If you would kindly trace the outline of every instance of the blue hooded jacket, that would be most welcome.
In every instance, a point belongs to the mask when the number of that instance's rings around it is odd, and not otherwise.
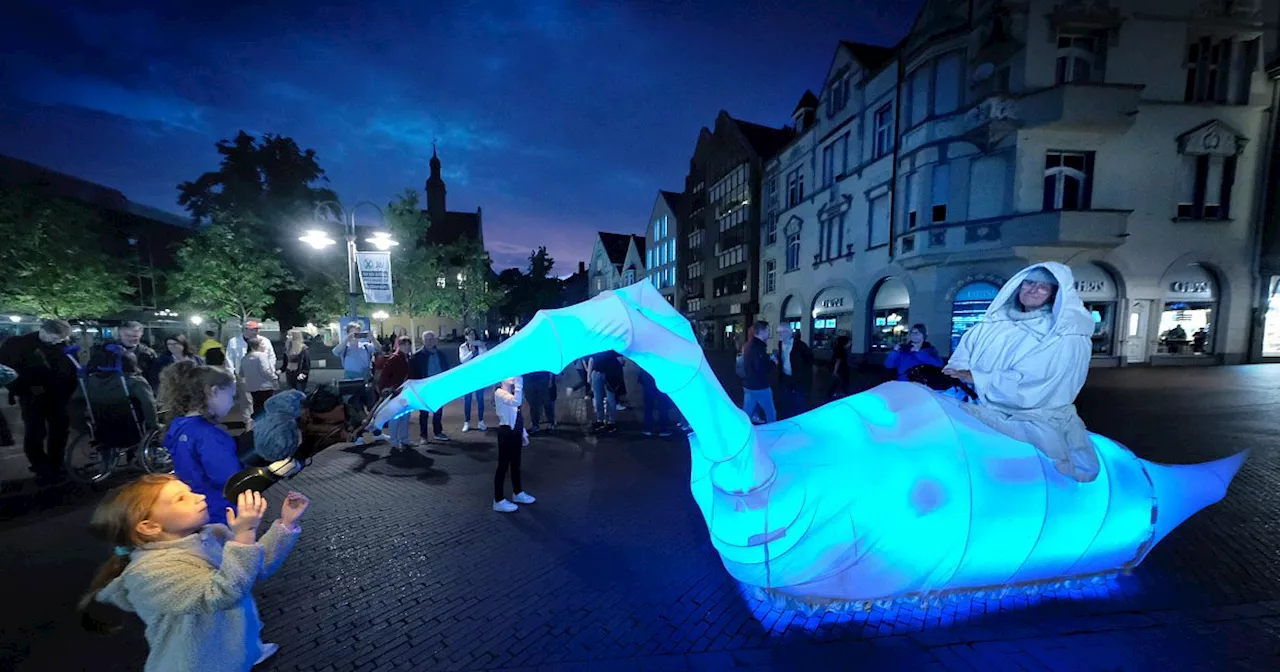
[[[222,495],[223,488],[230,477],[242,469],[237,453],[236,440],[223,429],[202,416],[185,416],[176,419],[171,423],[164,440],[164,445],[173,461],[175,475],[195,492],[206,497],[210,524],[226,524],[226,508],[234,506]]]

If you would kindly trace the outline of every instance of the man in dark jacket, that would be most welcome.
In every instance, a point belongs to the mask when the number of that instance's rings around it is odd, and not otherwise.
[[[415,352],[411,358],[410,379],[424,379],[442,373],[450,368],[449,361],[443,351],[438,348],[438,340],[434,331],[425,331],[422,335],[422,348]],[[450,441],[450,437],[443,431],[442,408],[433,413],[426,411],[419,411],[420,442],[425,445],[428,441],[428,421],[437,441]]]
[[[150,376],[152,371],[158,371],[155,366],[155,362],[158,356],[154,350],[141,342],[145,327],[137,321],[127,321],[116,329],[117,338],[102,345],[94,348],[94,350],[104,349],[108,345],[113,343],[123,346],[127,352],[133,355],[136,359],[139,370],[145,376]],[[147,379],[154,389],[158,380]]]
[[[774,360],[779,366],[779,388],[782,416],[793,417],[808,410],[808,400],[813,386],[813,365],[814,361],[812,350],[794,332],[789,326],[784,325],[778,328],[779,346],[774,355]]]
[[[31,471],[42,477],[56,476],[63,470],[63,458],[68,436],[69,419],[67,412],[68,403],[77,385],[77,365],[64,350],[71,335],[71,326],[63,320],[45,320],[39,331],[7,339],[0,349],[0,362],[16,371],[19,377],[10,385],[11,393],[19,400],[24,428],[24,449]]]
[[[764,321],[756,321],[748,331],[748,337],[742,351],[743,361],[743,409],[749,417],[753,417],[757,407],[762,409],[767,422],[776,422],[777,416],[770,381],[774,363],[769,357],[766,343],[769,336],[769,324]]]

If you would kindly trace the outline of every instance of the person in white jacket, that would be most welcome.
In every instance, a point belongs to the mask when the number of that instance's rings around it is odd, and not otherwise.
[[[1061,263],[1045,262],[1023,269],[1006,283],[981,320],[965,333],[943,372],[972,384],[979,396],[978,403],[962,406],[981,421],[1000,432],[1035,446],[1053,465],[1057,471],[1082,483],[1094,480],[1099,472],[1099,460],[1088,433],[1073,404],[1087,377],[1092,349],[1093,319],[1078,296],[1070,269]]]
[[[464,422],[461,432],[468,432],[471,428],[470,424],[473,398],[477,408],[478,430],[486,431],[487,427],[484,421],[484,389],[482,388],[464,395]],[[487,347],[485,343],[478,339],[474,328],[468,327],[464,330],[464,341],[459,347],[459,365],[464,364],[473,358],[481,356],[487,352]]]
[[[226,359],[228,368],[233,374],[239,371],[241,362],[248,351],[247,345],[249,340],[260,339],[264,341],[264,351],[269,365],[274,371],[277,365],[275,350],[272,345],[259,335],[260,325],[257,321],[250,320],[245,323],[241,335],[236,336],[229,340],[226,352]]]
[[[499,424],[497,432],[498,464],[494,480],[494,511],[508,513],[518,511],[518,504],[532,504],[537,500],[522,489],[520,470],[523,426],[520,410],[523,400],[521,376],[503,381],[495,390],[495,409]],[[510,469],[513,495],[509,500],[505,496],[505,479]]]

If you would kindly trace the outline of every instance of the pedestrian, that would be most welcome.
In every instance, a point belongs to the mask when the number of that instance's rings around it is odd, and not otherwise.
[[[548,424],[554,426],[554,408],[553,403],[554,377],[550,372],[540,371],[524,375],[524,388],[530,414],[530,425],[528,429],[529,433],[536,433],[541,430],[541,421],[545,414]]]
[[[207,330],[204,333],[204,339],[201,343],[198,352],[199,356],[207,359],[207,354],[209,350],[216,348],[225,351],[221,342],[217,340],[215,331]]]
[[[814,358],[811,348],[787,325],[783,325],[778,328],[779,346],[774,355],[774,361],[779,367],[778,385],[783,417],[793,417],[801,414],[808,410],[808,399],[812,391]]]
[[[937,350],[927,339],[927,327],[923,324],[915,324],[909,329],[907,341],[898,344],[887,357],[884,364],[886,368],[897,370],[897,380],[902,381],[909,380],[907,373],[918,366],[924,365],[942,368],[944,364]]]
[[[308,383],[311,366],[311,359],[304,338],[304,333],[298,329],[289,333],[286,343],[283,370],[288,388],[305,392]]]
[[[398,389],[409,377],[411,367],[410,354],[412,347],[412,340],[407,337],[398,339],[395,350],[383,360],[377,383],[379,395]],[[410,444],[409,414],[405,414],[390,421],[389,428],[391,451],[398,451],[408,448]]]
[[[429,330],[422,333],[422,348],[413,354],[410,378],[415,379],[425,379],[443,372],[450,368],[447,358],[439,348],[436,334]],[[442,408],[433,413],[426,411],[419,411],[420,443],[425,446],[429,443],[428,423],[437,441],[447,442],[452,439],[443,431]]]
[[[459,347],[459,365],[487,353],[487,345],[482,341],[478,339],[476,329],[467,326],[464,330],[464,341]],[[465,433],[471,430],[470,425],[473,397],[476,405],[478,426],[479,431],[486,431],[487,427],[484,421],[484,389],[482,388],[464,395],[464,422],[461,431]]]
[[[839,335],[836,340],[832,355],[832,382],[828,389],[827,396],[828,400],[841,398],[849,394],[851,378],[849,355],[850,338],[846,335]]]
[[[646,436],[653,436],[656,431],[657,436],[666,437],[671,436],[669,412],[671,405],[670,399],[657,388],[656,381],[651,374],[641,368],[638,375],[643,394],[643,417],[642,434]],[[657,423],[655,428],[655,415]]]
[[[497,431],[498,465],[495,473],[493,511],[509,513],[518,511],[518,505],[535,503],[536,499],[523,490],[521,482],[521,452],[526,440],[521,437],[524,429],[520,411],[523,400],[522,385],[518,378],[511,378],[502,382],[495,390],[495,410],[499,423]],[[513,496],[508,500],[505,496],[505,477],[510,470]]]
[[[14,445],[15,443],[8,421],[1,409],[0,412],[0,447],[9,447]],[[17,377],[17,372],[7,366],[0,364],[0,388],[8,387]],[[12,404],[12,391],[5,396],[9,396]]]
[[[590,384],[595,406],[595,423],[592,431],[603,432],[616,432],[615,417],[617,408],[615,383],[622,377],[622,365],[619,354],[613,351],[606,351],[592,356],[587,362]]]
[[[176,333],[165,337],[166,353],[155,359],[150,370],[143,370],[146,379],[153,389],[158,390],[161,372],[164,368],[178,361],[191,361],[199,365],[204,364],[204,360],[194,352],[185,335],[180,333]]]
[[[83,626],[93,631],[113,630],[120,624],[97,606],[103,604],[136,614],[143,621],[149,650],[144,669],[148,672],[245,672],[274,655],[279,645],[261,641],[262,624],[251,590],[258,580],[269,578],[279,569],[300,536],[298,522],[309,506],[308,497],[291,491],[282,503],[279,517],[260,538],[257,533],[268,504],[259,492],[246,491],[239,496],[236,509],[222,512],[228,524],[210,524],[208,501],[174,476],[163,474],[146,474],[113,492],[93,513],[91,533],[114,546],[111,558],[101,567],[79,605]]]
[[[269,369],[275,371],[277,366],[274,348],[260,334],[260,323],[253,320],[247,320],[244,324],[240,334],[229,340],[225,353],[227,366],[233,376],[239,376],[242,361],[249,351],[248,345],[250,341],[263,340],[263,351],[266,357]],[[250,428],[254,409],[251,389],[243,385],[237,392],[237,404],[240,410],[237,421],[238,426],[242,424],[246,428]]]
[[[224,510],[231,505],[221,494],[228,479],[242,469],[237,453],[236,440],[218,424],[231,410],[235,403],[236,381],[225,369],[179,362],[164,370],[159,403],[172,417],[163,444],[174,464],[174,474],[199,494],[208,498],[210,505],[209,517],[213,523],[225,523]]]
[[[758,408],[763,410],[766,422],[776,422],[777,416],[770,380],[773,369],[773,362],[768,355],[766,342],[769,336],[769,324],[764,321],[757,321],[750,329],[742,350],[743,396],[743,410],[750,418]]]
[[[37,332],[11,337],[0,348],[0,363],[14,370],[18,377],[9,385],[10,393],[19,401],[24,429],[23,447],[31,471],[39,478],[56,478],[63,472],[63,460],[68,437],[69,420],[67,406],[77,386],[78,364],[65,349],[72,332],[70,324],[61,320],[45,320]]]
[[[266,402],[277,390],[279,375],[263,350],[266,345],[265,339],[258,338],[248,341],[248,351],[241,361],[239,374],[241,382],[249,393],[252,403],[252,415],[256,416],[262,413]]]
[[[359,381],[363,383],[357,399],[359,405],[367,411],[374,406],[370,387],[373,358],[377,352],[377,348],[368,339],[370,333],[361,331],[361,325],[353,322],[346,326],[346,340],[333,348],[332,353],[341,361],[343,369],[343,379],[347,381]]]
[[[152,348],[141,342],[145,329],[144,325],[136,321],[126,321],[116,330],[117,338],[94,347],[95,350],[104,348],[108,345],[115,344],[123,346],[126,351],[134,355],[137,360],[139,369],[145,376],[149,376],[153,369],[158,355]]]

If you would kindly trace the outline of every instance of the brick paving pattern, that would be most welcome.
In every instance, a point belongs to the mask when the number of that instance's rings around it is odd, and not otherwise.
[[[985,670],[1277,670],[1280,666],[1280,463],[1273,437],[1280,433],[1280,366],[1201,369],[1095,371],[1079,405],[1089,427],[1129,445],[1145,458],[1174,463],[1198,462],[1253,449],[1225,501],[1195,516],[1170,535],[1131,576],[1047,595],[968,600],[837,617],[771,612],[747,598],[723,569],[688,489],[688,448],[683,439],[645,439],[633,432],[594,441],[571,428],[535,438],[525,455],[525,485],[540,501],[510,516],[491,512],[488,502],[496,456],[492,432],[460,434],[461,405],[447,408],[446,426],[456,440],[392,457],[384,446],[330,450],[288,485],[313,497],[300,543],[280,573],[256,589],[268,639],[282,646],[266,670],[704,670],[752,669]],[[139,670],[146,651],[139,626],[105,639],[78,632],[71,606],[105,552],[82,532],[96,495],[71,488],[27,497],[0,527],[0,604],[0,670]],[[638,430],[638,410],[622,414]],[[271,491],[274,509],[286,487]]]

